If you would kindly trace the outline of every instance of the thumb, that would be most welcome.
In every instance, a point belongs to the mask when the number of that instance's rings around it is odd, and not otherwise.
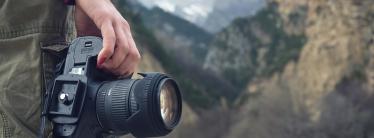
[[[116,38],[112,23],[108,21],[108,22],[103,23],[101,27],[101,31],[103,39],[103,47],[98,56],[97,65],[98,67],[102,67],[102,64],[106,61],[111,58],[114,52],[115,45],[116,39]]]

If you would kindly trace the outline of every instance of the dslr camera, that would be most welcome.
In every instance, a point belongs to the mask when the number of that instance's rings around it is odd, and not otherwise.
[[[97,58],[99,52],[102,48],[102,38],[89,36],[75,39],[70,46],[65,61],[63,68],[63,73],[56,77],[52,88],[46,99],[46,115],[53,124],[53,136],[58,137],[89,138],[109,136],[118,136],[130,133],[136,137],[154,137],[167,135],[176,127],[180,120],[182,111],[182,99],[180,91],[176,81],[169,76],[161,73],[139,73],[142,79],[134,79],[128,78],[122,79],[104,72],[96,68]]]

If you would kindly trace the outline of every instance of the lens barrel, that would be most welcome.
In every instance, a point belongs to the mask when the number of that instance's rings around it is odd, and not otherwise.
[[[149,137],[164,136],[172,131],[180,121],[182,109],[182,101],[181,94],[176,81],[166,75],[158,73],[149,73],[145,74],[141,74],[145,78],[136,80],[128,79],[105,82],[98,90],[96,101],[96,109],[97,117],[101,126],[106,132],[117,135],[125,134],[129,132],[136,137]]]

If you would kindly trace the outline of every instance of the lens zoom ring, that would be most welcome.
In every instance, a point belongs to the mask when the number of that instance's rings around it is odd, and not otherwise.
[[[130,95],[130,100],[131,114],[133,114],[138,110],[138,106],[135,98],[134,92],[131,92]]]
[[[125,81],[127,80],[123,80],[121,81],[117,81],[113,89],[112,90],[111,97],[112,95],[112,107],[111,105],[112,111],[111,109],[112,120],[113,124],[118,127],[123,127],[121,126],[127,123],[125,123],[126,119],[130,116],[129,110],[129,106],[128,102],[129,94],[131,86],[132,83],[128,82]]]

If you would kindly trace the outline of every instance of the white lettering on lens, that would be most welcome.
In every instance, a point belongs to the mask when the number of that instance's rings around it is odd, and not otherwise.
[[[112,89],[109,89],[108,96],[110,96],[112,92]]]

